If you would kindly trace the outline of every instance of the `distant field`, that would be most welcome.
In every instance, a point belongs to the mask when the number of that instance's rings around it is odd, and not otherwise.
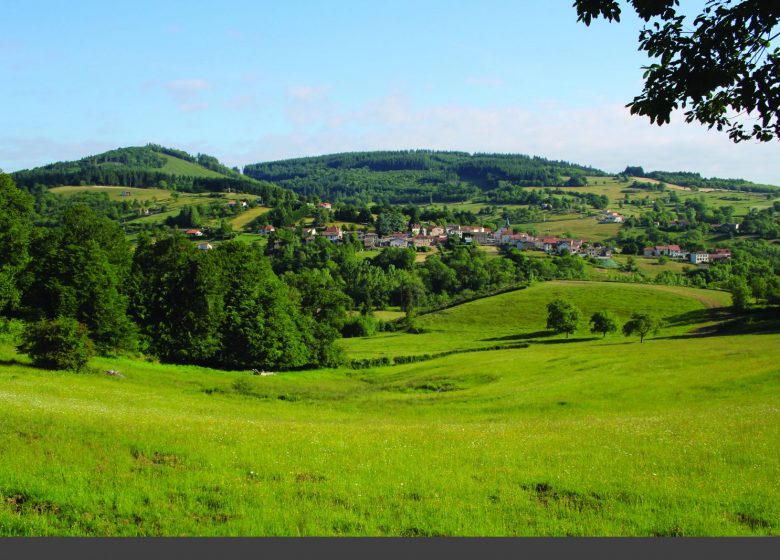
[[[252,221],[263,214],[271,210],[269,207],[254,207],[246,210],[231,220],[231,224],[235,230],[241,230]]]
[[[374,316],[378,319],[385,321],[391,321],[402,318],[406,315],[404,311],[384,310],[374,311]]]
[[[419,319],[439,338],[425,346],[427,334],[377,338],[396,354],[459,348],[477,343],[531,343],[527,348],[464,353],[418,363],[361,370],[341,369],[284,373],[271,377],[120,359],[94,359],[95,373],[77,375],[33,369],[5,343],[0,350],[0,535],[241,535],[516,536],[633,535],[780,535],[780,454],[780,370],[778,366],[780,333],[698,336],[695,330],[710,322],[727,296],[715,292],[635,285],[596,285],[557,282],[474,302]],[[674,324],[643,343],[617,335],[595,338],[582,330],[570,339],[542,334],[544,303],[561,294],[588,311],[607,306],[624,318],[634,309],[660,309]],[[121,370],[124,380],[103,376],[105,369]]]
[[[158,154],[167,160],[166,164],[160,170],[166,173],[195,177],[211,177],[215,178],[224,177],[222,174],[218,173],[194,163],[171,156],[167,154]]]
[[[119,187],[115,186],[64,186],[49,189],[50,192],[64,196],[70,196],[77,193],[84,192],[100,192],[107,193],[111,200],[132,202],[134,199],[140,202],[156,200],[161,202],[171,198],[171,191],[162,189],[152,188]],[[132,196],[122,196],[122,192],[130,192]]]
[[[562,215],[550,215],[546,221],[520,224],[515,225],[521,229],[527,228],[536,230],[540,236],[562,236],[566,233],[575,238],[580,238],[592,241],[603,241],[616,236],[622,224],[603,224],[599,223],[596,216],[585,216],[574,214],[566,214]]]

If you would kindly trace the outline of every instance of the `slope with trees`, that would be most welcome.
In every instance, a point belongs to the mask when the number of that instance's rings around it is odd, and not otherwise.
[[[150,144],[143,147],[121,148],[69,162],[58,162],[34,169],[15,172],[12,176],[18,187],[35,193],[47,188],[65,185],[106,185],[136,187],[153,187],[192,192],[216,192],[230,190],[248,193],[262,197],[266,204],[273,205],[279,202],[297,199],[294,193],[265,181],[257,181],[223,165],[215,157],[202,154],[193,156],[183,151]]]
[[[327,200],[366,204],[373,202],[400,203],[450,202],[468,200],[481,195],[489,197],[495,191],[505,186],[528,187],[563,186],[571,176],[604,175],[602,171],[572,163],[522,155],[504,154],[472,154],[461,152],[441,152],[426,150],[388,152],[357,152],[252,164],[244,167],[244,174],[259,180],[272,181],[305,196]]]

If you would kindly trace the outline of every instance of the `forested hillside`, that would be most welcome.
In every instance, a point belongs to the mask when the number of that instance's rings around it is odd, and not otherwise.
[[[357,203],[419,203],[464,201],[480,197],[497,202],[514,189],[521,187],[566,186],[583,186],[586,182],[585,175],[606,175],[600,170],[567,162],[513,154],[471,154],[463,152],[415,151],[354,152],[247,165],[244,169],[244,174],[259,180],[272,181],[303,195],[316,196],[324,200]]]
[[[628,166],[623,174],[629,176],[647,178],[670,184],[686,187],[731,190],[738,191],[764,193],[778,193],[778,187],[770,185],[756,184],[746,180],[737,178],[731,178],[727,179],[714,177],[706,178],[695,172],[673,171],[659,171],[645,172],[642,167],[634,166]]]
[[[46,188],[68,185],[94,185],[140,187],[153,187],[190,192],[223,191],[229,189],[262,196],[265,201],[272,205],[284,200],[291,200],[296,197],[286,190],[264,181],[258,181],[244,176],[236,169],[232,169],[220,163],[215,157],[204,154],[191,155],[186,152],[153,144],[142,147],[121,148],[69,162],[59,162],[28,170],[18,171],[12,175],[18,187],[31,192],[39,192]]]

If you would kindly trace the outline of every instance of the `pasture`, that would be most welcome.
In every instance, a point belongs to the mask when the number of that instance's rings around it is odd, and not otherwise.
[[[652,535],[777,535],[780,531],[780,455],[780,373],[777,350],[780,334],[705,330],[724,318],[725,293],[638,285],[556,282],[473,302],[417,319],[430,332],[345,341],[350,357],[380,354],[382,346],[395,355],[474,348],[482,344],[529,342],[528,347],[463,353],[417,363],[361,370],[341,369],[281,373],[266,377],[118,358],[92,360],[92,374],[37,371],[7,343],[0,346],[0,532],[4,535]],[[544,332],[543,305],[558,295],[566,297],[587,312],[607,306],[623,319],[634,310],[654,309],[665,316],[669,325],[644,343],[618,335],[594,338],[583,329],[568,340]],[[102,375],[107,368],[121,371],[123,379]]]

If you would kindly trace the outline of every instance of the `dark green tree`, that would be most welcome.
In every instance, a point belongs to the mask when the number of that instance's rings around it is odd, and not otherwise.
[[[709,0],[699,15],[690,22],[678,10],[679,0],[630,0],[631,5],[639,17],[649,24],[639,34],[639,48],[656,61],[645,68],[643,92],[628,104],[632,113],[649,117],[651,122],[661,125],[670,122],[671,113],[679,107],[687,108],[686,122],[698,121],[717,130],[727,129],[730,138],[736,142],[751,139],[766,141],[780,138],[780,89],[776,87],[780,80],[780,49],[771,44],[778,36],[776,31],[780,17],[780,2],[764,0]],[[574,0],[579,20],[589,25],[594,18],[604,17],[610,21],[620,21],[621,8],[618,0]],[[745,115],[755,117],[752,126],[743,120]]]
[[[644,337],[649,334],[655,334],[660,330],[662,323],[660,319],[650,314],[644,313],[634,313],[629,321],[624,324],[623,329],[623,334],[626,336],[630,336],[636,334],[640,335],[640,343],[643,342]]]
[[[46,369],[81,371],[94,354],[94,346],[88,336],[87,327],[71,318],[61,317],[53,320],[43,321],[29,324],[23,333],[22,342],[19,346],[20,351],[29,355],[34,366]]]
[[[601,310],[594,313],[590,318],[591,332],[594,333],[601,333],[604,338],[607,333],[616,332],[618,328],[618,321],[616,316],[609,310]]]
[[[744,277],[734,275],[728,283],[728,288],[731,293],[732,301],[734,308],[740,311],[746,310],[749,306],[749,301],[751,294],[751,290]]]
[[[29,245],[32,228],[32,213],[33,201],[31,197],[17,188],[9,175],[0,173],[0,315],[4,315],[14,309],[20,301],[21,292],[19,284],[20,275],[29,262]]]
[[[126,295],[130,270],[131,254],[123,232],[117,224],[106,218],[101,218],[86,206],[77,205],[64,210],[61,224],[56,228],[38,230],[30,250],[32,258],[27,270],[28,283],[23,301],[33,313],[47,318],[70,317],[85,325],[99,352],[106,353],[115,350],[132,350],[136,344],[136,328],[127,315],[128,299]]]
[[[546,327],[558,333],[565,333],[567,338],[576,331],[581,318],[581,314],[580,310],[567,301],[560,299],[555,299],[547,305],[547,320]]]
[[[289,287],[275,276],[268,261],[259,247],[235,242],[220,244],[216,250],[209,252],[208,258],[214,260],[221,275],[221,281],[224,292],[224,310],[219,328],[220,348],[216,362],[220,367],[241,368],[288,369],[318,364],[317,347],[319,342],[314,337],[314,318],[302,312],[300,302]]]
[[[224,317],[224,287],[217,263],[204,252],[197,251],[182,233],[162,234],[155,239],[141,238],[136,249],[133,262],[133,296],[131,308],[133,316],[140,328],[147,351],[166,362],[206,364],[215,358],[221,347],[220,327]]]

